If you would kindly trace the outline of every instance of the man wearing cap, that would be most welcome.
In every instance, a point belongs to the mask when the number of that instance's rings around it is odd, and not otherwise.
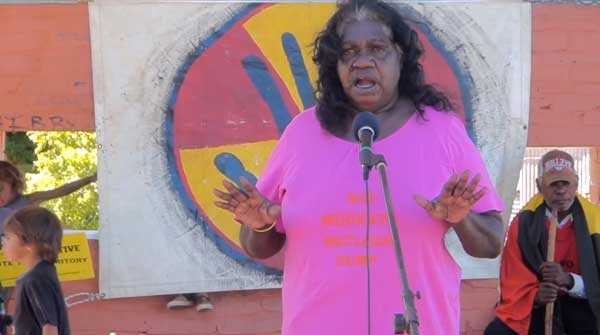
[[[501,299],[496,309],[496,317],[485,331],[484,335],[544,334],[545,307],[547,303],[554,302],[553,335],[571,335],[600,334],[600,210],[577,193],[578,180],[571,155],[563,151],[553,150],[543,156],[538,165],[539,176],[536,180],[539,192],[528,203],[515,218],[509,227],[501,261],[500,276]],[[557,214],[557,229],[554,262],[546,262],[548,238],[548,229],[554,210]]]

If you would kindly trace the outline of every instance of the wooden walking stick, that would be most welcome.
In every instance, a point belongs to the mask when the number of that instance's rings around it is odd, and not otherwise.
[[[552,209],[552,215],[548,233],[547,256],[546,261],[550,262],[554,261],[555,248],[556,238],[556,232],[558,224],[557,217],[557,211]],[[554,302],[551,302],[546,305],[545,318],[545,335],[552,335],[553,324],[553,320]]]

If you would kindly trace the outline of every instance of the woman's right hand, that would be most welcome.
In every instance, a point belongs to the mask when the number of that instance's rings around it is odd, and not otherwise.
[[[212,192],[222,201],[215,201],[214,204],[218,207],[234,213],[235,217],[245,225],[254,230],[261,230],[267,228],[280,218],[281,212],[281,206],[273,204],[259,193],[254,186],[241,176],[240,182],[244,190],[238,188],[230,182],[225,179],[223,182],[226,192],[216,189]]]

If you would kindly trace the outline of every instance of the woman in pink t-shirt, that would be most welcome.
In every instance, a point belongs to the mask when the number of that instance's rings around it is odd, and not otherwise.
[[[375,114],[381,126],[378,139],[373,145],[373,151],[384,154],[389,167],[388,176],[409,282],[413,290],[420,292],[421,298],[416,300],[421,334],[459,334],[460,269],[443,245],[444,234],[453,227],[466,251],[472,256],[494,258],[500,253],[503,226],[500,213],[503,206],[491,183],[484,165],[459,118],[453,112],[447,97],[424,82],[424,74],[419,61],[423,51],[416,34],[393,7],[382,2],[357,0],[342,3],[315,41],[314,60],[318,67],[317,106],[300,114],[288,125],[255,187],[242,177],[243,192],[227,180],[223,183],[227,191],[214,190],[220,200],[216,205],[233,213],[242,224],[240,240],[244,249],[253,258],[266,258],[274,255],[286,245],[283,287],[283,335],[339,334],[361,335],[368,334],[385,335],[394,333],[394,315],[404,312],[401,286],[379,176],[373,173],[368,183],[371,189],[367,200],[358,156],[359,149],[351,129],[352,120],[359,113],[367,111]],[[366,199],[370,204],[370,238],[366,238]]]

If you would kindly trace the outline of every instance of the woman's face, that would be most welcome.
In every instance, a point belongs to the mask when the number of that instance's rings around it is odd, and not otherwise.
[[[361,20],[347,23],[342,26],[341,34],[343,53],[337,64],[337,70],[344,92],[354,107],[360,111],[376,112],[394,103],[398,98],[398,82],[400,77],[402,52],[399,46],[393,42],[389,30],[380,22],[369,20]]]
[[[16,196],[11,184],[8,183],[3,181],[0,181],[0,207],[4,207],[14,200],[15,196]]]

